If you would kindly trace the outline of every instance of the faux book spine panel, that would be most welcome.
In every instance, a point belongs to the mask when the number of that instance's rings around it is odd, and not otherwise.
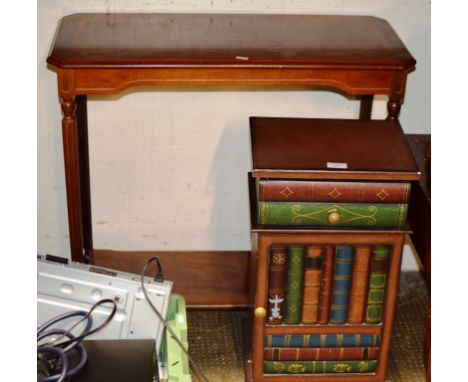
[[[303,287],[304,258],[305,256],[305,246],[301,245],[289,245],[288,248],[287,273],[286,296],[286,316],[283,323],[290,324],[299,324],[301,317],[301,311]]]
[[[364,322],[366,308],[366,304],[369,276],[369,268],[372,250],[372,246],[355,246],[355,257],[352,274],[352,280],[349,304],[348,318],[347,322],[351,324],[360,324]]]
[[[354,253],[354,248],[351,246],[336,246],[335,253],[335,260],[333,282],[333,287],[331,300],[330,317],[330,322],[334,324],[342,324],[346,323],[347,319],[350,294],[350,289],[352,277],[352,269]]]
[[[370,273],[369,291],[368,291],[366,315],[365,323],[369,324],[377,324],[381,322],[387,275],[391,246],[374,246],[373,249]]]
[[[324,248],[324,257],[321,283],[320,290],[320,296],[318,314],[318,323],[323,324],[328,324],[329,320],[332,289],[333,278],[334,262],[334,247],[331,245],[326,245]]]
[[[286,261],[287,262],[287,245],[273,245],[270,247],[269,268],[268,297],[268,313],[267,320],[268,324],[281,324],[283,321],[285,313],[284,309],[285,291]]]
[[[357,347],[321,348],[278,348],[266,347],[264,350],[264,359],[268,361],[298,361],[325,360],[329,361],[338,360],[375,360],[378,356],[378,347]]]
[[[354,245],[301,245],[273,244],[269,249],[268,309],[267,324],[273,325],[286,324],[290,325],[303,324],[309,325],[320,324],[377,324],[381,323],[389,258],[392,246]]]
[[[258,193],[260,201],[288,202],[322,202],[355,203],[386,203],[407,204],[409,199],[410,183],[360,182],[303,181],[269,180],[260,180]]]
[[[344,203],[340,204],[318,203],[265,202],[258,202],[258,225],[281,226],[308,226],[327,227],[331,226],[338,227],[361,227],[366,228],[379,227],[402,228],[406,225],[407,204],[358,204]],[[329,221],[329,213],[339,214],[339,220],[334,220],[332,225]]]
[[[337,373],[375,373],[377,361],[373,360],[368,361],[285,361],[281,362],[271,361],[264,361],[264,374],[314,374]]]
[[[306,251],[304,277],[303,299],[302,304],[302,323],[307,324],[313,324],[317,323],[321,276],[322,270],[322,254],[323,250],[322,246],[310,245],[312,246],[307,246]]]
[[[376,334],[375,335],[367,334],[336,334],[314,335],[294,335],[267,335],[265,338],[265,347],[272,347],[303,348],[317,348],[356,347],[378,347],[380,344],[380,336]]]

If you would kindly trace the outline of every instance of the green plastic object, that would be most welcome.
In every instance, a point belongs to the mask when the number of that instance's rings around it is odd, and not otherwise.
[[[167,372],[167,381],[170,382],[193,382],[192,381],[189,369],[189,364],[187,356],[175,340],[170,336],[166,330],[164,335],[160,353],[160,360],[164,360],[166,362]],[[167,316],[167,321],[169,326],[183,344],[188,350],[187,327],[186,306],[184,296],[177,294],[171,294]]]

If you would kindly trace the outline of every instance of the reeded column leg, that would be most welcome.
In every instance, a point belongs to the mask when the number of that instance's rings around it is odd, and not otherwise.
[[[63,113],[62,124],[62,131],[64,155],[67,200],[71,254],[72,260],[82,262],[84,261],[82,224],[81,209],[81,200],[78,141],[77,121],[75,113],[76,105],[74,97],[69,99],[62,98],[60,102]]]
[[[76,113],[78,136],[79,162],[81,199],[81,210],[83,237],[84,255],[86,260],[91,260],[91,253],[93,248],[92,227],[91,202],[90,179],[89,154],[88,141],[87,103],[87,99],[86,96],[76,96]]]

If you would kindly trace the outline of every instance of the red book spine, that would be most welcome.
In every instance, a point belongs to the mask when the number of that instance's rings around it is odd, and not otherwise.
[[[372,246],[355,246],[355,257],[353,267],[351,290],[347,322],[350,324],[359,324],[363,323],[365,316],[369,275],[369,270],[372,251]]]
[[[320,293],[318,313],[318,323],[323,324],[329,324],[330,306],[332,290],[333,277],[334,263],[334,247],[330,245],[327,246],[325,246],[322,269],[322,276],[321,280]]]
[[[265,347],[264,352],[264,360],[271,361],[308,361],[321,360],[325,361],[348,360],[376,360],[378,356],[379,348],[375,347],[329,348],[283,348]]]
[[[268,306],[267,323],[273,325],[280,324],[283,322],[285,311],[285,306],[284,302],[285,298],[285,287],[286,265],[287,249],[286,245],[273,245],[270,247],[269,268],[268,295]]]
[[[260,180],[258,193],[259,197],[259,201],[265,201],[282,202],[286,201],[295,202],[326,202],[349,203],[376,203],[407,204],[410,192],[410,183],[362,182],[341,182],[319,181],[296,181],[274,180]]]

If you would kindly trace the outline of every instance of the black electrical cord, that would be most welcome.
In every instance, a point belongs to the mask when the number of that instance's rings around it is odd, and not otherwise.
[[[46,375],[45,378],[38,379],[39,382],[61,382],[67,377],[77,374],[84,366],[87,360],[87,354],[81,342],[85,337],[95,333],[103,328],[111,321],[117,310],[117,305],[112,299],[103,299],[94,304],[88,312],[79,310],[64,313],[48,321],[39,327],[37,331],[37,340],[38,342],[45,338],[55,335],[59,335],[59,337],[44,343],[37,344],[37,356],[39,364]],[[102,324],[92,329],[93,320],[91,314],[99,305],[111,303],[113,308],[110,314]],[[67,330],[55,328],[47,329],[63,320],[75,316],[84,316]],[[80,355],[80,359],[77,365],[70,370],[67,355],[70,350],[77,350]],[[86,320],[86,324],[81,333],[77,336],[72,335],[71,332],[76,326]],[[65,337],[69,338],[66,341],[58,342]],[[61,363],[60,370],[57,370],[57,364]]]
[[[194,371],[199,377],[203,382],[209,382],[208,380],[200,369],[192,359],[184,345],[170,327],[154,305],[149,298],[148,293],[144,284],[144,278],[148,267],[152,261],[156,261],[158,266],[158,273],[156,277],[160,277],[162,273],[158,258],[152,256],[147,262],[143,268],[141,275],[141,284],[144,295],[147,301],[154,312],[171,336],[181,348],[187,356],[191,366]]]

